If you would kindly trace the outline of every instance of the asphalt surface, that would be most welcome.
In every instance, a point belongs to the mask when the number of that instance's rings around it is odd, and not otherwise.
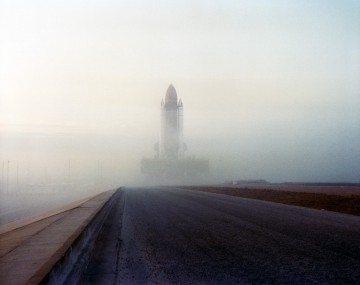
[[[91,260],[79,284],[360,284],[360,218],[354,216],[229,196],[174,188],[125,188],[119,201],[105,224],[99,237]]]

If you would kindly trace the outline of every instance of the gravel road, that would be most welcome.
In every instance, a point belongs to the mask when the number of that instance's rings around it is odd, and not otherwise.
[[[124,188],[121,199],[110,215],[97,242],[94,252],[80,284],[360,284],[360,217],[242,198],[170,187],[158,188]]]

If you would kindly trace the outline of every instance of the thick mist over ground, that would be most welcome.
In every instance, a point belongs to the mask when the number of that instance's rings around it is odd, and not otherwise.
[[[187,155],[210,160],[210,174],[187,183],[219,183],[233,179],[265,179],[272,182],[291,181],[326,182],[360,182],[360,28],[360,4],[353,1],[196,1],[53,1],[0,1],[0,162],[2,191],[60,191],[64,189],[106,189],[122,185],[145,184],[149,182],[140,172],[141,157],[153,157],[160,128],[160,102],[171,82],[184,104],[184,137],[188,148]]]

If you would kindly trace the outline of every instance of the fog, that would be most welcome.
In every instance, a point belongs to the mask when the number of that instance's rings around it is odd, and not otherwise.
[[[220,183],[235,179],[265,179],[271,182],[360,182],[360,4],[355,1],[200,1],[43,1],[3,1],[0,5],[0,152],[2,192],[56,192],[76,189],[93,193],[124,185],[140,185],[148,183],[147,177],[140,173],[140,159],[154,156],[154,144],[159,140],[160,102],[171,82],[184,104],[184,134],[188,156],[210,160],[210,174],[183,183]]]

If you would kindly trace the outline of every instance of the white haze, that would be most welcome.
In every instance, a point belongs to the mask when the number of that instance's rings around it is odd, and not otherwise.
[[[231,179],[265,179],[272,182],[291,181],[360,182],[360,4],[356,1],[195,1],[37,1],[1,0],[0,10],[0,158],[2,173],[2,189],[29,189],[30,185],[47,185],[48,189],[56,189],[65,184],[84,189],[106,189],[122,185],[147,183],[140,171],[140,159],[154,156],[153,147],[158,139],[159,127],[159,106],[169,84],[173,84],[184,103],[184,131],[189,155],[209,159],[211,171],[208,177],[202,177],[202,183],[219,183]]]

